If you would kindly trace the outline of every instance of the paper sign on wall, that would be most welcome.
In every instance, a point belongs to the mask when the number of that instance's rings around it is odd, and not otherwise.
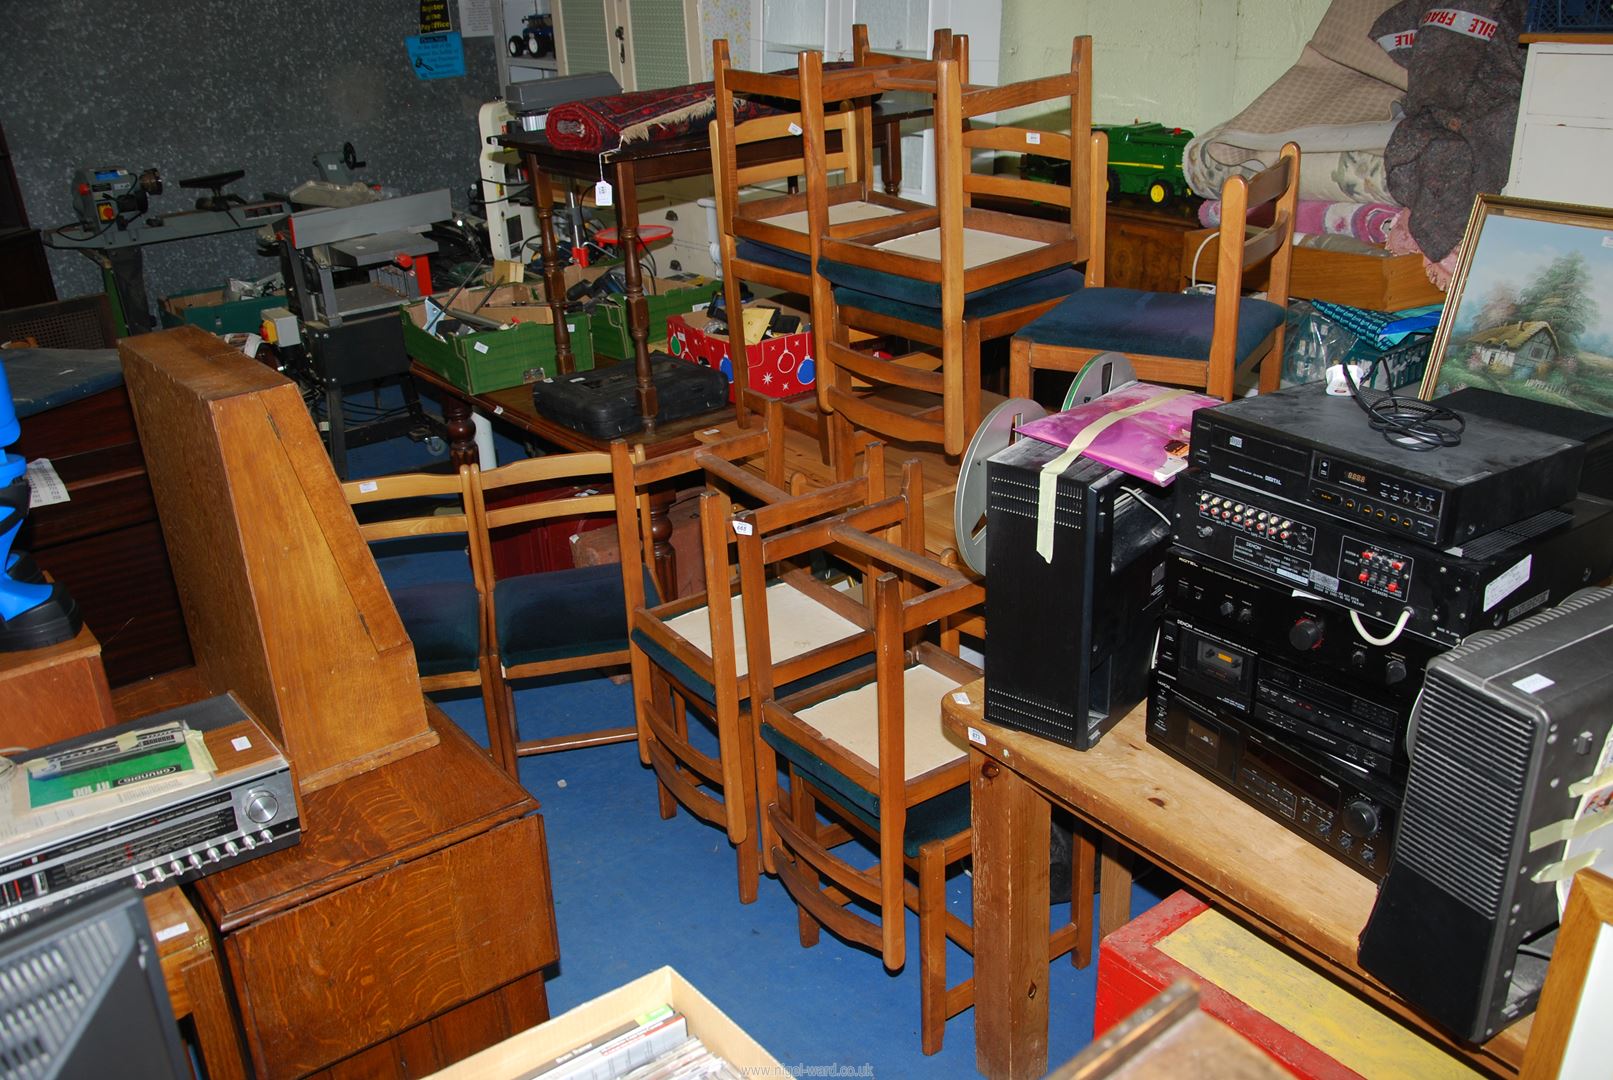
[[[462,40],[458,31],[405,37],[405,43],[410,65],[420,79],[425,80],[465,76],[465,66]]]

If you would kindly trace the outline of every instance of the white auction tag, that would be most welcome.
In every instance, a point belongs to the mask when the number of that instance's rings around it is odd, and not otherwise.
[[[473,346],[474,350],[480,353],[485,354],[489,352],[489,348],[485,342],[478,341]]]
[[[803,130],[798,124],[791,122],[788,126],[788,130],[791,135],[798,136],[802,134]]]
[[[241,752],[250,749],[252,744],[249,738],[244,736],[238,736],[231,739],[231,744],[234,750]]]
[[[732,525],[733,530],[737,535],[749,536],[754,534],[754,527],[752,523],[747,521],[733,520]]]
[[[187,922],[182,922],[154,931],[153,936],[156,942],[161,943],[183,934],[190,929]]]
[[[1039,145],[1041,141],[1041,133],[1032,131],[1026,133],[1026,142],[1031,145]]]
[[[360,493],[372,493],[378,490],[378,483],[374,481],[362,481],[359,486]]]
[[[595,197],[597,205],[603,207],[611,206],[613,201],[613,190],[609,181],[601,180],[595,186]]]
[[[987,746],[987,741],[983,733],[971,726],[966,729],[968,740],[972,743],[981,746]]]
[[[30,506],[35,508],[70,501],[70,494],[49,459],[38,458],[27,463],[26,475],[30,490]]]

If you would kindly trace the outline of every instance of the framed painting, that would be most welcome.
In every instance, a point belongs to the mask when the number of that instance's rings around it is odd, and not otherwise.
[[[1475,387],[1613,416],[1613,210],[1480,195],[1475,203],[1420,391],[1425,400],[1466,387]]]

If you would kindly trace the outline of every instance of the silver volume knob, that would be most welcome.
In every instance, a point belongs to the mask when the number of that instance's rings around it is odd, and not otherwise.
[[[278,811],[278,800],[272,792],[261,789],[248,791],[245,798],[244,812],[251,821],[260,825],[273,821]]]

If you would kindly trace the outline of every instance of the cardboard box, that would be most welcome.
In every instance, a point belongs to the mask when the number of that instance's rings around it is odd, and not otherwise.
[[[161,322],[164,329],[184,325],[195,325],[216,334],[258,332],[262,319],[262,312],[268,308],[289,306],[290,300],[284,293],[229,301],[227,290],[219,287],[170,295],[161,301]]]
[[[647,343],[652,350],[667,337],[668,320],[672,315],[702,310],[720,287],[717,282],[702,278],[692,281],[650,277],[647,273],[642,280],[649,317]],[[632,340],[628,329],[625,298],[619,295],[611,295],[597,304],[590,317],[595,350],[599,355],[622,360],[632,356]]]
[[[786,1076],[779,1062],[670,966],[661,968],[431,1075],[438,1080],[512,1080],[664,1004],[686,1016],[690,1033],[743,1074],[762,1076]]]
[[[1444,301],[1446,295],[1427,279],[1420,256],[1361,253],[1295,244],[1290,273],[1290,296],[1294,298],[1320,299],[1378,311],[1392,311]],[[1200,229],[1183,234],[1182,284],[1188,284],[1196,256],[1198,282],[1214,281],[1219,250],[1218,229]],[[1268,267],[1262,267],[1244,278],[1244,290],[1265,289]]]
[[[424,300],[408,304],[401,309],[406,350],[411,358],[438,373],[454,385],[473,393],[485,393],[552,377],[558,374],[551,308],[539,302],[534,287],[524,284],[462,290],[456,298],[451,292],[433,297],[440,305],[453,298],[449,311],[471,312],[480,317],[508,325],[503,329],[440,338],[426,331],[427,314]],[[595,362],[588,319],[574,316],[567,321],[576,372],[592,369]]]
[[[815,377],[812,335],[805,331],[763,339],[747,345],[748,387],[770,397],[788,397],[813,389]],[[703,311],[670,317],[668,321],[667,348],[672,355],[721,370],[730,382],[729,399],[733,401],[733,370],[728,335],[708,333],[705,327],[713,320]],[[804,326],[809,321],[805,315],[781,305],[763,302],[747,307],[772,307],[800,317]]]

